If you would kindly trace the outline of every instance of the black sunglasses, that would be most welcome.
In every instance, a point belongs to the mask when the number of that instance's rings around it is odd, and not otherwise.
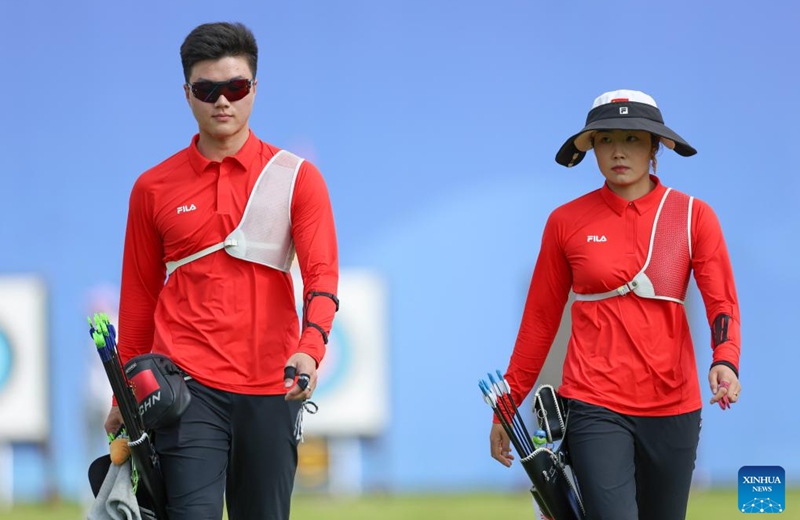
[[[200,101],[210,103],[215,103],[220,96],[224,96],[228,101],[232,102],[240,100],[249,94],[253,84],[253,80],[247,79],[234,79],[221,82],[201,81],[187,84],[190,88],[193,95]]]

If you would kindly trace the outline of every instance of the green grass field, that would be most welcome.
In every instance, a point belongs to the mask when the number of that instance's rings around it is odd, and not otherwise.
[[[356,499],[336,499],[302,495],[294,497],[292,520],[484,520],[488,518],[496,518],[504,520],[533,520],[530,498],[524,492],[511,495],[499,495],[495,494],[369,496]],[[736,510],[737,494],[734,489],[692,493],[687,520],[723,520],[735,518],[749,518]],[[80,520],[85,518],[83,507],[73,504],[49,505],[24,505],[20,504],[9,510],[0,510],[0,520]],[[800,489],[788,493],[786,511],[778,516],[781,520],[800,520]]]

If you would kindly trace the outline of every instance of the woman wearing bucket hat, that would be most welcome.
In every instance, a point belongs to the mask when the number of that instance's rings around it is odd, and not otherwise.
[[[639,91],[617,90],[597,97],[582,129],[567,140],[555,156],[558,163],[567,167],[576,166],[592,148],[605,182],[602,187],[554,210],[546,224],[518,335],[506,375],[516,402],[521,402],[536,382],[560,323],[571,289],[576,295],[571,309],[572,325],[559,394],[569,404],[565,440],[589,519],[623,519],[672,520],[685,517],[700,430],[702,401],[698,373],[684,302],[691,272],[702,295],[711,332],[713,359],[707,375],[712,402],[724,409],[737,402],[741,388],[738,376],[740,345],[739,308],[729,256],[717,217],[707,203],[664,186],[656,175],[656,154],[662,145],[686,157],[697,151],[666,125],[653,98]],[[490,436],[492,456],[508,467],[511,463],[509,441],[501,426],[494,424]]]

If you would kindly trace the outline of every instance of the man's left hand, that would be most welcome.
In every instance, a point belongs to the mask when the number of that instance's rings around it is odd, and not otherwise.
[[[317,363],[310,355],[303,353],[295,353],[286,362],[285,367],[294,367],[296,371],[297,382],[292,378],[286,378],[284,381],[285,387],[290,389],[285,396],[285,400],[305,400],[310,398],[317,384]]]

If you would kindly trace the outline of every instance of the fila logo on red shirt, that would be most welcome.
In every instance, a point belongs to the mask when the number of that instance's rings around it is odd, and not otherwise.
[[[185,213],[187,212],[194,211],[198,208],[193,204],[188,205],[190,206],[185,205],[179,206],[177,209],[177,214]]]
[[[607,242],[607,239],[605,235],[600,236],[594,235],[587,235],[587,243],[590,242]]]

